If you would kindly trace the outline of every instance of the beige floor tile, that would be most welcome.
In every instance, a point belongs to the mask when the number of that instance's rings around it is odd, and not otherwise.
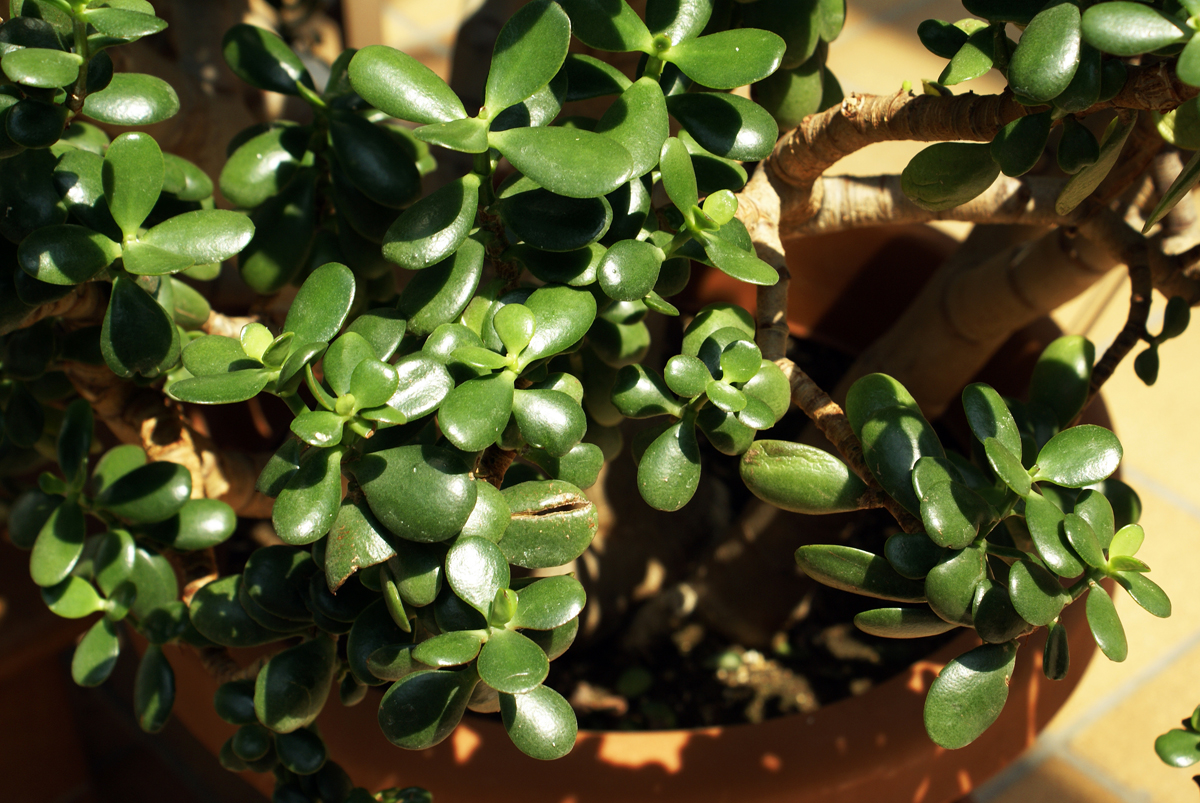
[[[1197,770],[1171,768],[1161,762],[1153,751],[1153,741],[1160,734],[1176,726],[1200,700],[1200,645],[1182,656],[1148,683],[1070,741],[1067,747],[1072,755],[1098,767],[1128,790],[1132,798],[1163,803],[1194,803],[1197,795],[1196,785],[1191,779]]]
[[[1200,576],[1200,555],[1192,546],[1200,540],[1200,522],[1150,490],[1138,488],[1144,504],[1143,523],[1147,539],[1138,555],[1152,567],[1149,577],[1165,589],[1173,604],[1172,617],[1160,620],[1141,608],[1120,588],[1115,599],[1129,641],[1129,655],[1125,662],[1114,663],[1097,652],[1087,668],[1078,688],[1047,729],[1049,735],[1071,734],[1092,716],[1098,706],[1111,705],[1111,695],[1125,693],[1140,673],[1153,671],[1154,665],[1191,640],[1200,638],[1200,594],[1196,593],[1195,577]]]
[[[1051,759],[1039,765],[1018,781],[997,792],[986,788],[968,800],[981,803],[1125,803],[1125,799],[1068,763],[1059,759]]]

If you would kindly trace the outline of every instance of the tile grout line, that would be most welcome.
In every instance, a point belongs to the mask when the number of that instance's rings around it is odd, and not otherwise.
[[[1200,629],[1196,629],[1165,653],[1140,670],[1070,723],[1056,729],[1054,733],[1043,733],[1032,748],[1020,758],[974,793],[972,797],[972,803],[986,803],[1016,784],[1047,760],[1057,755],[1063,757],[1070,754],[1070,750],[1064,749],[1069,740],[1111,711],[1200,644]]]
[[[1123,476],[1144,486],[1149,490],[1192,518],[1200,520],[1200,506],[1182,494],[1146,472],[1134,466],[1125,466],[1120,470]]]

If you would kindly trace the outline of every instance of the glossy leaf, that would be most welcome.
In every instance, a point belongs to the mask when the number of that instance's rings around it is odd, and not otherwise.
[[[571,32],[571,23],[563,7],[548,0],[534,0],[512,15],[501,29],[496,41],[491,67],[484,90],[485,107],[491,116],[528,98],[552,79],[562,65],[567,53]]]
[[[1069,598],[1056,577],[1039,564],[1031,561],[1020,560],[1011,565],[1008,578],[1008,589],[1012,604],[1018,614],[1026,621],[1035,626],[1043,626],[1055,621]]]
[[[584,589],[577,579],[569,576],[557,576],[540,579],[521,589],[516,612],[508,626],[541,630],[551,630],[564,624],[578,616],[582,610],[586,600]]]
[[[325,636],[319,636],[275,654],[258,674],[255,685],[254,703],[256,715],[261,723],[276,733],[290,733],[311,723],[323,707],[338,664],[336,642]]]
[[[520,694],[531,692],[545,680],[549,667],[549,661],[544,651],[535,643],[520,633],[508,630],[494,631],[479,653],[478,669],[481,679],[491,687],[504,694]]]
[[[1135,56],[1152,51],[1159,50],[1186,40],[1189,33],[1161,11],[1140,3],[1123,1],[1103,3],[1084,13],[1082,24],[1083,37],[1090,44],[1104,52],[1119,56]]]
[[[234,256],[248,244],[253,236],[254,228],[248,217],[228,210],[207,209],[182,213],[155,226],[140,237],[141,242],[187,258],[195,263],[221,262]]]
[[[677,43],[662,54],[662,58],[676,65],[689,77],[701,84],[716,89],[732,89],[759,81],[772,74],[780,66],[786,47],[785,43],[777,34],[753,28],[742,28],[728,30]]]
[[[441,429],[450,442],[464,451],[481,451],[496,441],[507,424],[514,402],[514,378],[510,372],[502,372],[466,381],[452,390],[441,403],[438,418]]]
[[[942,211],[956,207],[973,199],[988,189],[999,174],[1001,168],[991,157],[989,145],[978,143],[943,142],[926,147],[911,160],[902,172],[901,183],[905,195],[921,208],[931,211]]]
[[[540,127],[536,128],[516,128],[490,134],[489,140],[518,170],[540,186],[554,193],[573,198],[591,198],[609,194],[630,179],[633,171],[633,156],[613,138],[583,130],[560,127]]]
[[[30,578],[38,585],[44,587],[54,586],[63,581],[75,566],[83,552],[85,532],[85,524],[82,511],[78,504],[64,502],[51,513],[40,530],[30,556]]]
[[[1124,122],[1120,117],[1112,119],[1100,143],[1099,157],[1094,163],[1080,170],[1069,179],[1056,200],[1055,209],[1056,213],[1062,215],[1068,214],[1096,190],[1115,164],[1136,122],[1137,113],[1131,113]]]
[[[1200,761],[1200,734],[1193,730],[1173,729],[1156,738],[1154,745],[1155,751],[1161,760],[1170,766],[1178,768],[1186,768]]]
[[[545,686],[538,686],[526,694],[514,695],[501,694],[500,709],[505,728],[513,742],[523,753],[537,759],[552,760],[566,755],[574,745],[577,729],[577,721],[571,706],[560,694]]]
[[[404,212],[388,230],[384,240],[383,254],[387,259],[403,267],[417,271],[441,261],[459,248],[474,222],[478,201],[479,178],[473,174],[468,174],[422,199]]]
[[[433,637],[416,646],[412,653],[413,660],[432,667],[448,667],[466,664],[474,660],[479,653],[485,634],[480,631],[450,631]]]
[[[238,24],[228,30],[222,40],[222,53],[226,62],[238,77],[247,83],[260,89],[292,95],[300,94],[296,84],[302,84],[310,90],[314,88],[312,79],[299,58],[279,36],[262,28],[246,24]]]
[[[868,466],[885,491],[916,515],[922,506],[912,490],[911,471],[918,459],[924,456],[944,456],[942,447],[931,427],[920,414],[902,407],[890,407],[877,412],[862,425],[863,454]]]
[[[312,221],[316,214],[316,193],[317,175],[314,169],[301,169],[289,184],[277,195],[270,198],[256,209],[251,216],[257,233],[238,257],[238,266],[242,277],[256,292],[267,294],[276,292],[295,277],[306,264],[315,233]]]
[[[962,549],[974,541],[984,525],[994,520],[990,507],[984,499],[965,485],[952,481],[936,485],[922,493],[920,507],[921,517],[930,538],[936,544],[952,549]]]
[[[175,678],[173,670],[160,645],[150,644],[141,658],[135,679],[134,692],[134,713],[142,730],[148,733],[157,733],[165,726],[171,712],[175,697]]]
[[[1140,572],[1119,572],[1115,579],[1143,609],[1160,618],[1166,618],[1171,615],[1172,607],[1170,600],[1162,588]]]
[[[1036,468],[1036,477],[1066,487],[1079,488],[1096,483],[1110,476],[1116,469],[1122,457],[1122,448],[1116,437],[1110,430],[1094,425],[1080,425],[1066,430],[1054,436],[1040,451]]]
[[[690,157],[683,143],[678,138],[669,138],[662,148],[660,168],[662,175],[663,188],[678,210],[689,220],[693,214],[692,209],[699,204],[699,199],[695,176]]]
[[[338,163],[357,189],[371,200],[386,207],[399,208],[413,201],[420,194],[420,176],[414,163],[400,140],[387,133],[385,129],[351,112],[331,115],[329,126],[330,141],[337,156]]]
[[[616,141],[628,151],[632,158],[630,176],[635,178],[646,174],[657,164],[665,141],[669,135],[669,122],[663,94],[657,83],[647,77],[643,77],[626,88],[607,110],[595,127],[595,131]]]
[[[399,119],[425,124],[444,122],[466,118],[466,113],[461,102],[451,89],[433,71],[410,56],[392,48],[381,45],[372,45],[361,49],[354,55],[349,66],[349,79],[354,90],[372,105]]]
[[[964,747],[980,736],[998,717],[1006,701],[1016,659],[1017,643],[1013,641],[1003,644],[986,644],[975,648],[951,661],[931,684],[925,705],[925,725],[931,739],[940,746],[950,749]]]
[[[48,494],[38,489],[32,489],[18,496],[10,509],[8,520],[8,530],[9,538],[16,547],[27,550],[32,548],[40,531],[56,508],[63,502],[63,497],[56,494]]]
[[[1109,660],[1117,662],[1124,661],[1128,653],[1128,645],[1124,629],[1112,600],[1107,591],[1094,582],[1090,582],[1086,600],[1086,611],[1089,628],[1097,645]]]
[[[700,238],[706,253],[716,267],[734,278],[754,285],[771,286],[778,282],[778,272],[754,254],[743,250],[719,234],[712,234],[705,232]]]
[[[679,510],[690,501],[698,486],[700,474],[700,465],[698,445],[696,440],[694,419],[686,418],[671,425],[651,443],[638,464],[638,486],[643,499],[654,508],[667,511]]]
[[[957,625],[947,622],[929,610],[918,608],[881,608],[861,612],[854,617],[854,625],[865,633],[886,638],[920,638],[937,635],[953,630]]]
[[[931,569],[925,579],[925,592],[931,609],[940,617],[956,624],[971,624],[971,614],[977,588],[987,577],[985,555],[981,545],[972,545],[964,549],[949,551],[943,554],[937,565]]]
[[[1021,450],[1021,439],[1016,423],[1000,395],[992,387],[976,382],[964,389],[962,396],[964,409],[973,433],[980,443],[994,437],[1007,449],[1014,454],[1019,454]]]
[[[883,557],[849,547],[834,545],[811,545],[798,548],[795,555],[798,564],[809,576],[825,585],[869,597],[906,602],[923,602],[925,597],[922,583],[901,577]]]
[[[1029,474],[1022,465],[1018,457],[1004,447],[997,439],[989,438],[984,443],[986,455],[990,465],[997,475],[1009,488],[1022,497],[1028,497],[1031,492],[1031,483]]]
[[[237,596],[241,575],[233,574],[206,584],[196,592],[189,607],[189,613],[192,624],[200,634],[214,642],[228,647],[248,647],[271,643],[279,640],[279,634],[265,628],[249,617],[238,601]]]
[[[256,207],[283,189],[294,175],[304,157],[311,131],[307,126],[285,126],[267,130],[244,143],[234,151],[223,167],[218,182],[222,193],[235,205],[247,209]]]
[[[138,523],[146,524],[164,521],[178,513],[190,497],[192,486],[192,478],[186,467],[172,462],[154,462],[133,470],[115,481],[97,495],[94,505],[119,517]]]
[[[652,47],[650,32],[634,10],[623,0],[565,0],[562,5],[570,16],[573,34],[586,44],[599,50],[614,52],[648,51]]]
[[[1065,530],[1065,518],[1055,505],[1040,494],[1033,493],[1025,498],[1026,510],[1026,523],[1038,552],[1052,570],[1061,577],[1076,577],[1084,571],[1084,565],[1070,545]]]
[[[915,413],[919,413],[920,408],[905,387],[892,377],[879,373],[867,375],[857,380],[850,388],[847,393],[845,409],[852,428],[857,436],[861,438],[863,425],[878,412],[893,407],[905,408]],[[753,328],[747,333],[753,336]]]
[[[984,75],[992,69],[995,41],[994,31],[989,27],[983,27],[969,35],[948,57],[951,59],[938,78],[938,83],[944,86],[951,86]],[[962,32],[954,26],[947,26],[956,31]]]
[[[520,367],[524,368],[535,360],[556,354],[577,343],[591,326],[596,314],[596,303],[592,293],[564,286],[549,286],[536,289],[524,303],[533,313],[535,320],[535,333],[529,345],[520,356]]]
[[[1002,172],[1009,176],[1020,176],[1032,170],[1042,156],[1048,140],[1052,121],[1049,111],[1018,118],[1001,129],[992,142],[990,152],[992,157],[1000,166]]]
[[[747,487],[760,499],[783,509],[810,515],[851,511],[857,509],[860,497],[866,493],[866,486],[842,461],[825,451],[801,444],[784,441],[759,440],[745,453],[740,463],[741,476]]]
[[[72,658],[71,667],[72,678],[80,686],[91,687],[100,685],[109,677],[119,656],[120,650],[119,635],[116,624],[104,617],[93,624],[76,647]]]
[[[352,469],[362,488],[372,511],[391,532],[402,538],[423,542],[440,542],[452,537],[459,532],[469,517],[477,496],[475,482],[467,476],[467,467],[458,455],[450,450],[433,446],[412,445],[393,448],[365,455]]]
[[[326,534],[334,523],[342,497],[340,464],[343,450],[336,448],[312,448],[302,457],[298,470],[289,479],[277,499],[272,511],[272,523],[278,535],[286,544],[299,545],[311,543]]]
[[[1071,82],[1077,69],[1082,38],[1081,29],[1081,12],[1079,7],[1068,1],[1046,7],[1033,18],[1026,28],[1011,58],[1007,74],[1013,92],[1037,102],[1049,101],[1063,92]]]
[[[8,78],[15,83],[32,87],[57,88],[73,83],[79,75],[79,70],[84,61],[78,54],[50,48],[26,47],[7,51],[0,60],[0,67]]]
[[[549,568],[563,565],[578,557],[587,547],[598,530],[598,515],[595,505],[576,487],[566,482],[565,481],[523,482],[503,490],[504,499],[511,511],[511,520],[498,544],[508,563],[525,568]]]
[[[1065,516],[1064,527],[1067,539],[1076,553],[1080,556],[1087,565],[1097,568],[1105,567],[1106,562],[1100,542],[1090,525],[1080,516],[1074,513],[1070,513]]]
[[[161,150],[153,138],[143,133],[127,133],[118,137],[108,148],[103,167],[104,194],[111,216],[127,237],[134,234],[157,202],[163,181],[164,167]]]
[[[668,111],[702,147],[714,154],[725,158],[746,161],[758,161],[769,155],[774,146],[778,131],[775,121],[766,111],[753,102],[735,95],[719,93],[686,93],[667,97]]]
[[[901,532],[888,537],[884,546],[884,554],[888,563],[903,577],[916,580],[924,579],[928,573],[943,557],[945,550],[933,543],[925,533],[905,533]]]
[[[412,750],[426,749],[439,743],[449,736],[461,719],[479,677],[472,668],[460,671],[438,670],[425,670],[412,673],[396,682],[384,695],[379,708],[379,724],[387,739],[399,747]]]
[[[82,618],[104,609],[104,602],[90,582],[78,576],[70,576],[55,585],[43,588],[41,592],[42,598],[50,610],[58,616],[70,619]]]

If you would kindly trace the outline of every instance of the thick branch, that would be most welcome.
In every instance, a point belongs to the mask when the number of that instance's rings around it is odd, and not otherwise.
[[[836,448],[851,469],[868,487],[872,493],[860,500],[864,506],[870,505],[877,500],[890,512],[905,532],[916,532],[922,530],[923,524],[883,491],[865,462],[860,443],[842,409],[802,370],[789,359],[784,358],[776,361],[789,380],[792,392],[792,402],[802,410]]]

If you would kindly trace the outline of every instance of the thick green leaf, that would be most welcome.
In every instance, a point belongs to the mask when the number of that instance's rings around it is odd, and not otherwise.
[[[1030,385],[1030,401],[1045,405],[1054,411],[1059,426],[1064,427],[1074,419],[1085,403],[1093,364],[1095,360],[1095,349],[1093,344],[1082,335],[1060,337],[1053,341],[1041,354],[1034,368]]]
[[[261,368],[261,363],[248,357],[238,340],[230,337],[206,335],[190,342],[182,351],[183,366],[195,377],[201,377],[253,368]]]
[[[106,153],[103,169],[104,194],[111,216],[127,237],[135,234],[145,218],[149,215],[158,199],[163,184],[164,166],[161,151],[156,141],[146,133],[124,133],[112,142]]]
[[[1026,28],[1011,58],[1007,74],[1012,89],[1017,94],[1037,102],[1049,101],[1063,92],[1071,82],[1078,66],[1082,40],[1081,29],[1081,10],[1069,1],[1048,6],[1036,15]]]
[[[1187,196],[1200,180],[1200,156],[1194,154],[1168,189],[1163,194],[1155,208],[1147,219],[1142,231],[1146,233],[1156,224],[1164,218],[1181,200]],[[1196,80],[1200,83],[1200,70]]]
[[[263,627],[249,617],[238,601],[237,595],[242,576],[237,574],[224,577],[205,585],[195,594],[189,607],[191,623],[201,635],[219,644],[232,647],[248,647],[271,643],[279,640],[280,634]]]
[[[688,76],[702,85],[716,89],[732,89],[759,81],[772,74],[780,65],[787,45],[777,34],[752,28],[741,28],[723,31],[706,36],[679,42],[661,54],[661,58],[676,65]]]
[[[1099,157],[1094,163],[1074,174],[1064,187],[1056,200],[1055,208],[1056,214],[1065,215],[1072,211],[1098,188],[1116,162],[1136,122],[1137,115],[1134,111],[1123,121],[1121,115],[1111,121],[1101,141]]]
[[[1125,632],[1114,604],[1107,591],[1094,582],[1090,582],[1086,600],[1086,611],[1088,623],[1095,641],[1106,657],[1115,662],[1124,661],[1128,654],[1128,645]]]
[[[1084,565],[1070,545],[1065,530],[1065,516],[1054,504],[1040,494],[1032,493],[1025,498],[1026,510],[1026,525],[1032,537],[1038,552],[1052,570],[1061,577],[1076,577],[1084,571]]]
[[[311,543],[327,533],[335,520],[341,499],[341,467],[342,448],[314,448],[301,457],[299,468],[289,479],[278,497],[272,512],[272,521],[276,531],[286,544],[301,545]]]
[[[678,138],[669,138],[663,145],[660,160],[660,167],[663,187],[671,201],[686,219],[692,219],[694,214],[693,209],[699,202],[696,180],[690,157],[684,144]]]
[[[1173,729],[1156,738],[1154,745],[1155,751],[1161,760],[1170,766],[1180,768],[1188,767],[1200,761],[1200,734],[1193,730]]]
[[[924,718],[927,732],[935,743],[949,749],[964,747],[980,736],[998,717],[1007,699],[1010,680],[1013,674],[1018,644],[1012,641],[1004,644],[986,644],[975,648],[951,661],[932,683],[926,700]]]
[[[1025,174],[1034,167],[1042,156],[1047,144],[1052,122],[1051,113],[1047,111],[1018,118],[1001,129],[992,142],[990,153],[1005,175],[1018,176]]]
[[[928,609],[914,608],[881,608],[862,612],[854,616],[854,624],[862,631],[872,635],[888,638],[919,638],[942,634],[956,628],[954,624],[947,622]]]
[[[640,365],[630,365],[622,368],[617,374],[612,387],[611,396],[612,402],[623,416],[630,418],[647,418],[666,414],[681,418],[684,409],[672,395],[666,384],[655,372],[649,371]],[[705,376],[711,381],[705,368]]]
[[[669,134],[669,122],[663,94],[658,84],[646,76],[628,87],[610,106],[596,126],[595,132],[605,135],[621,144],[632,157],[631,177],[637,177],[647,174],[658,162],[663,146]]]
[[[1118,572],[1115,579],[1141,607],[1157,617],[1166,618],[1171,615],[1172,607],[1170,600],[1162,588],[1140,572]]]
[[[292,303],[284,323],[284,331],[296,333],[294,343],[303,344],[332,340],[344,323],[355,298],[355,283],[353,274],[346,266],[338,263],[328,263],[316,269],[304,282]]]
[[[373,201],[386,207],[399,208],[413,201],[420,193],[420,175],[412,159],[399,139],[392,136],[383,128],[355,114],[349,112],[331,115],[329,126],[330,140],[340,165],[357,189]]]
[[[567,623],[579,615],[586,601],[586,595],[582,586],[574,577],[564,575],[537,580],[528,586],[520,589],[517,610],[508,626],[538,630],[551,630]]]
[[[357,570],[382,563],[397,553],[388,542],[389,535],[383,526],[371,512],[364,500],[348,496],[342,503],[337,517],[329,533],[326,549],[324,569],[329,586],[335,591]]]
[[[236,206],[249,209],[256,207],[279,192],[291,180],[304,157],[312,131],[308,126],[285,126],[268,130],[250,139],[235,150],[223,167],[218,182],[222,193]]]
[[[1019,454],[1021,450],[1021,439],[1016,423],[1000,395],[990,386],[980,383],[967,385],[962,394],[963,406],[973,433],[980,443],[994,437],[1013,454]]]
[[[545,652],[530,639],[514,631],[502,630],[493,632],[479,653],[478,670],[482,680],[502,694],[520,694],[531,692],[545,680],[550,665]]]
[[[1065,90],[1054,99],[1054,105],[1057,109],[1067,112],[1084,112],[1099,101],[1102,83],[1102,58],[1100,52],[1085,41],[1081,46],[1078,66],[1072,80]]]
[[[221,262],[234,256],[248,244],[253,236],[254,228],[249,217],[229,210],[206,209],[187,212],[169,219],[153,227],[140,237],[141,242],[163,249],[171,253],[186,257],[195,263]]]
[[[787,47],[781,65],[787,69],[794,69],[810,59],[819,45],[823,16],[819,7],[821,0],[761,0],[757,3],[748,4],[743,13],[747,26],[774,30],[785,40]]]
[[[45,587],[57,585],[67,577],[82,555],[86,530],[82,511],[78,504],[62,503],[47,517],[34,543],[30,559],[30,576],[37,585]]]
[[[795,69],[779,69],[772,75],[756,85],[754,99],[775,118],[781,132],[789,130],[799,125],[805,117],[820,110],[823,105],[826,73],[820,59],[811,59]]]
[[[563,0],[562,5],[570,16],[572,27],[571,32],[584,43],[599,50],[614,52],[643,51],[650,52],[652,48],[650,32],[634,10],[623,0]]]
[[[633,157],[616,139],[589,131],[562,127],[513,128],[489,134],[489,141],[522,173],[538,185],[554,193],[573,198],[592,198],[605,195],[615,190],[631,178],[634,168]]]
[[[71,669],[72,678],[80,686],[90,687],[102,684],[111,673],[120,654],[119,632],[115,623],[104,617],[93,624],[76,647],[72,658]]]
[[[785,510],[812,515],[852,511],[858,508],[858,501],[867,490],[865,485],[842,461],[825,451],[801,444],[784,441],[756,441],[744,455],[740,463],[741,476],[746,485],[758,498]]]
[[[511,740],[523,753],[537,759],[550,760],[560,758],[568,753],[574,745],[577,731],[577,721],[573,710],[568,702],[554,690],[544,686],[539,686],[527,693],[516,695],[500,694],[500,709],[505,728]]]
[[[126,243],[123,248],[123,264],[125,269],[132,274],[147,276],[160,276],[186,270],[195,264],[192,259],[162,249],[148,243],[134,241]]]
[[[1070,513],[1065,516],[1064,527],[1068,542],[1087,565],[1097,568],[1105,567],[1107,563],[1099,540],[1088,522],[1076,513]]]
[[[112,7],[90,8],[83,12],[86,21],[98,31],[109,36],[130,41],[162,31],[167,27],[167,22],[155,16],[152,12],[145,12],[114,6]]]
[[[53,512],[63,500],[62,496],[55,494],[48,494],[38,489],[32,489],[20,495],[13,504],[8,515],[8,530],[9,538],[16,547],[27,550],[32,548],[42,528]]]
[[[558,71],[566,57],[571,35],[571,23],[562,6],[548,0],[535,0],[521,8],[505,24],[498,35],[484,92],[485,109],[492,118],[503,109],[523,101],[549,82]]]
[[[433,71],[410,56],[392,48],[381,45],[371,45],[358,51],[351,60],[349,67],[349,79],[353,89],[373,106],[396,118],[424,124],[431,124],[466,118],[466,113],[461,102],[451,89]]]
[[[606,199],[600,197],[583,199],[569,198],[539,187],[536,183],[526,177],[516,177],[499,189],[500,216],[514,233],[532,247],[552,252],[568,252],[584,248],[602,237],[609,228],[613,217],[612,209]]]
[[[80,223],[117,241],[122,239],[120,231],[109,213],[103,192],[103,156],[80,148],[68,148],[58,161],[53,170],[53,184],[71,212]]]
[[[985,500],[965,485],[954,481],[948,481],[924,490],[921,496],[920,513],[928,535],[934,543],[952,549],[963,549],[975,540],[984,525],[993,521],[993,512]]]
[[[457,534],[468,519],[476,501],[477,492],[474,481],[469,478],[467,467],[456,453],[444,448],[425,445],[409,445],[367,454],[353,466],[354,474],[362,487],[372,511],[391,532],[402,538],[424,542],[443,541]]]
[[[416,203],[402,214],[388,230],[384,240],[383,253],[387,259],[403,267],[418,270],[437,263],[454,253],[465,240],[474,221],[478,203],[479,177],[472,173],[449,184]]]
[[[320,636],[275,654],[258,674],[255,685],[254,705],[256,714],[260,722],[276,733],[290,733],[311,723],[324,706],[338,663],[336,641],[324,636]]]
[[[991,158],[990,145],[983,143],[942,142],[926,147],[911,160],[901,174],[901,184],[905,195],[918,206],[931,211],[944,211],[968,202],[987,190],[999,175],[1001,167]]]
[[[180,401],[203,404],[229,404],[247,400],[255,396],[264,389],[271,379],[271,373],[264,370],[251,369],[191,378],[171,383],[167,392],[171,397]]]
[[[166,461],[147,464],[124,475],[107,486],[94,498],[96,506],[124,519],[145,524],[163,521],[178,513],[190,497],[192,486],[191,475],[184,466]]]
[[[905,602],[922,602],[926,600],[922,582],[904,578],[893,569],[885,558],[865,551],[838,545],[809,545],[798,548],[795,554],[798,565],[812,578],[826,585],[853,593],[875,598]]]
[[[150,75],[124,72],[115,74],[107,87],[100,91],[88,94],[84,100],[82,113],[102,123],[124,126],[142,126],[161,122],[174,116],[180,109],[179,99],[174,89],[162,79]]]
[[[864,457],[868,466],[885,491],[911,512],[919,514],[921,506],[912,488],[911,473],[916,461],[924,456],[945,456],[942,447],[932,428],[920,413],[901,407],[890,407],[879,411],[866,420],[861,429]]]
[[[71,84],[78,78],[83,59],[77,54],[55,49],[32,47],[10,50],[0,60],[0,67],[11,81],[31,87],[56,88]]]
[[[1011,565],[1008,578],[1008,588],[1013,607],[1024,620],[1035,626],[1043,626],[1055,621],[1069,598],[1057,578],[1039,564],[1031,561],[1020,560]]]
[[[750,100],[735,95],[720,93],[685,93],[668,97],[666,101],[669,112],[703,148],[721,157],[745,161],[758,161],[769,155],[774,146],[778,131],[777,125],[769,113]]]
[[[522,436],[532,446],[557,457],[565,455],[581,440],[586,430],[586,419],[582,409],[576,401],[566,394],[553,390],[517,390],[513,398],[511,408]]]
[[[945,552],[926,577],[924,589],[931,609],[939,616],[947,621],[959,624],[971,624],[971,615],[977,587],[987,576],[985,555],[982,545],[972,545],[964,549]]]
[[[1036,479],[1049,481],[1061,486],[1079,488],[1096,483],[1110,476],[1116,469],[1122,457],[1122,449],[1119,441],[1111,431],[1095,425],[1080,425],[1066,430],[1054,436],[1040,451],[1036,467]]]
[[[173,670],[160,646],[151,643],[147,648],[140,661],[135,680],[134,693],[134,713],[142,730],[149,733],[156,733],[164,727],[170,715],[175,697],[175,678]]]
[[[276,292],[295,277],[308,263],[308,258],[316,232],[313,222],[317,211],[317,172],[311,169],[302,169],[280,193],[270,198],[255,210],[251,218],[257,233],[239,256],[238,263],[241,276],[251,288],[260,293],[269,294]]]
[[[144,534],[156,541],[177,550],[188,551],[207,549],[225,541],[232,535],[237,523],[237,518],[233,510],[228,504],[216,499],[189,499],[176,515],[153,527],[142,529]]]
[[[425,670],[412,673],[397,681],[384,695],[379,708],[379,722],[385,736],[390,742],[404,749],[417,750],[429,748],[443,741],[454,729],[460,721],[479,678],[473,667],[461,671],[439,670]]]
[[[1061,680],[1066,677],[1070,667],[1069,644],[1065,627],[1059,623],[1053,622],[1047,625],[1047,633],[1046,642],[1043,653],[1043,672],[1049,680]]]
[[[1007,449],[996,438],[990,438],[984,441],[985,451],[989,464],[996,474],[1009,488],[1022,497],[1029,497],[1031,493],[1031,481],[1028,473],[1021,464],[1020,459]]]
[[[862,438],[862,428],[868,419],[885,409],[895,407],[905,408],[915,413],[919,413],[920,409],[916,402],[904,386],[892,377],[879,373],[866,375],[855,382],[848,391],[845,405],[846,413],[852,428],[858,437]],[[754,331],[751,326],[747,332],[752,338]]]
[[[547,286],[536,289],[523,304],[534,313],[535,331],[532,340],[520,356],[519,367],[521,371],[536,360],[562,352],[580,341],[594,322],[596,313],[596,300],[590,292],[565,286]]]
[[[78,576],[70,576],[55,585],[43,588],[41,592],[43,600],[52,612],[63,618],[78,619],[104,609],[104,602],[90,582]]]
[[[335,446],[341,442],[345,420],[337,414],[323,410],[302,413],[293,420],[290,426],[291,431],[296,434],[299,439],[315,447]]]
[[[977,587],[972,608],[972,623],[979,637],[986,643],[1001,644],[1031,632],[1033,628],[1019,616],[1013,605],[1007,585],[985,577]]]
[[[41,281],[56,285],[74,285],[87,281],[122,255],[120,246],[104,235],[84,226],[68,224],[48,226],[36,230],[23,240],[17,252],[18,265],[29,275]]]
[[[695,432],[695,420],[692,415],[670,426],[651,443],[642,456],[638,466],[638,487],[643,499],[654,508],[667,511],[679,510],[690,501],[698,486],[701,466]]]
[[[66,123],[67,111],[65,107],[45,102],[32,98],[24,98],[6,110],[2,120],[9,147],[21,147],[38,149],[51,147],[57,141]],[[15,154],[6,148],[9,155]]]
[[[1057,151],[1057,161],[1059,166],[1065,173],[1072,175],[1097,162],[1100,156],[1099,144],[1091,130],[1074,119],[1073,115],[1063,119],[1063,129]]]
[[[477,610],[486,615],[498,590],[509,587],[509,567],[504,555],[496,545],[486,538],[466,537],[457,540],[447,554],[445,562],[445,575],[448,583],[457,596]]]
[[[299,58],[278,35],[261,28],[247,24],[238,24],[228,30],[222,39],[222,53],[227,64],[245,82],[260,89],[292,95],[300,94],[296,84],[301,84],[312,91],[314,87],[312,79]]]
[[[515,378],[509,370],[464,382],[449,393],[441,403],[438,413],[439,426],[448,440],[460,449],[470,452],[481,451],[496,441],[507,424],[513,407]]]
[[[504,489],[503,495],[513,517],[498,544],[508,562],[524,568],[547,568],[559,566],[574,560],[587,548],[598,529],[597,509],[578,488],[566,482],[556,480],[525,482]]]
[[[932,542],[926,534],[919,532],[910,534],[901,532],[891,536],[885,541],[884,554],[888,562],[902,577],[918,580],[923,579],[928,573],[943,557],[945,550]]]
[[[705,251],[713,264],[725,273],[736,279],[752,284],[766,286],[774,285],[779,279],[778,271],[759,258],[753,253],[743,250],[720,234],[704,232],[700,237]]]
[[[1141,3],[1121,1],[1098,4],[1095,8],[1090,8],[1083,14],[1082,29],[1083,37],[1089,44],[1106,53],[1123,57],[1140,55],[1148,52],[1162,49],[1187,40],[1189,32],[1161,11]]]
[[[989,27],[983,27],[971,34],[947,57],[951,59],[938,78],[938,83],[944,86],[950,86],[982,76],[991,70],[994,62],[994,49],[996,40],[993,29]],[[961,30],[954,26],[946,27],[961,34]]]
[[[469,663],[479,654],[485,634],[481,631],[450,631],[436,636],[421,643],[412,652],[412,660],[433,667],[444,667],[457,666]]]
[[[327,766],[328,752],[324,742],[316,731],[308,728],[301,728],[290,733],[277,735],[274,740],[275,749],[280,765],[288,771],[298,776],[312,776],[317,779],[313,784],[319,784],[321,776],[317,773]]]

